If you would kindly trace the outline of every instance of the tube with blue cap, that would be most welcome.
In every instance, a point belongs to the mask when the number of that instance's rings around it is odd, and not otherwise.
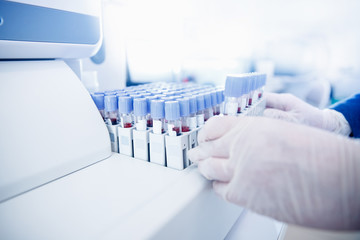
[[[242,103],[242,96],[247,93],[243,90],[247,89],[249,76],[246,74],[241,74],[239,75],[228,75],[226,79],[224,95],[225,95],[224,114],[225,115],[230,115],[235,116],[242,111],[241,107]]]
[[[210,92],[205,92],[204,95],[205,110],[204,111],[204,120],[205,122],[210,118],[213,116],[213,112],[212,105],[211,95]]]
[[[163,100],[153,99],[155,100],[151,100],[151,105],[150,109],[151,113],[151,117],[153,121],[153,133],[157,134],[161,134],[165,132],[165,120],[164,122],[165,114],[165,101]]]
[[[104,107],[105,109],[104,102],[104,94],[102,93],[94,93],[92,94],[91,95],[91,96],[103,119],[105,120],[105,114]]]
[[[224,89],[217,89],[216,92],[218,105],[217,103],[216,108],[216,113],[220,113],[216,115],[218,115],[223,113],[224,111],[223,107],[224,103],[224,98],[225,100],[224,93]]]
[[[147,123],[147,127],[153,127],[153,120],[151,116],[151,101],[157,99],[157,97],[155,96],[147,96],[145,97],[147,101],[147,113],[146,117]]]
[[[131,97],[127,96],[123,96],[118,98],[119,112],[120,113],[121,125],[122,128],[131,128],[133,125],[132,117],[133,105],[133,101]]]
[[[181,125],[181,131],[184,132],[189,132],[190,130],[189,122],[190,106],[190,102],[188,98],[181,98],[176,100],[180,103],[180,107]]]
[[[181,129],[180,110],[180,106],[178,101],[168,101],[166,102],[165,103],[165,118],[167,121],[167,127],[168,135],[171,136],[177,136],[181,135]]]
[[[200,127],[204,125],[204,114],[205,104],[204,95],[202,94],[198,94],[197,96],[196,94],[197,111],[196,115],[197,119],[197,126]]]
[[[133,105],[134,115],[136,119],[135,122],[136,120],[135,127],[136,125],[136,130],[143,131],[147,130],[147,122],[146,118],[147,112],[147,102],[146,98],[135,98],[133,101]]]
[[[118,104],[116,95],[105,95],[104,99],[105,111],[105,122],[110,125],[115,125],[119,123]]]

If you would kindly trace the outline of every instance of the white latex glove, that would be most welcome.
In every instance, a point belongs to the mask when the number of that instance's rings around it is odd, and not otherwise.
[[[264,112],[264,116],[273,118],[286,120],[291,122],[300,123],[319,128],[347,136],[351,133],[351,129],[348,122],[345,118],[341,113],[331,109],[327,109],[321,110],[315,107],[314,107],[291,94],[284,94],[266,93],[266,108]]]
[[[261,117],[228,117],[214,117],[208,120],[198,136],[199,146],[189,151],[190,160],[198,164],[198,169],[207,179],[214,180],[213,185],[214,191],[228,201],[253,210],[258,213],[269,216],[283,222],[316,228],[338,230],[360,230],[360,142],[335,134],[315,128],[279,120]]]

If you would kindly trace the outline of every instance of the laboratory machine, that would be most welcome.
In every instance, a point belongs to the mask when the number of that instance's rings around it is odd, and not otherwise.
[[[167,95],[173,99],[150,98],[156,94],[146,90],[136,96],[125,88],[115,94],[89,93],[80,81],[82,77],[82,67],[80,59],[94,55],[100,47],[102,40],[101,1],[75,0],[49,1],[33,0],[18,0],[14,1],[0,1],[0,102],[1,106],[0,147],[0,239],[224,239],[244,209],[221,200],[211,191],[211,182],[202,177],[183,154],[190,148],[196,146],[196,134],[205,120],[204,116],[218,115],[223,102],[220,89],[203,89],[194,97],[183,91],[182,96]],[[232,106],[227,106],[223,114],[234,114]],[[241,98],[230,93],[226,98]],[[145,86],[154,89],[160,86]]]

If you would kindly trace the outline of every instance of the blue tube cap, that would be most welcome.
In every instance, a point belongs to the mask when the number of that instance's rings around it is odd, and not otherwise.
[[[159,98],[155,97],[157,96],[148,96],[146,97],[145,97],[147,101],[147,113],[151,113],[151,101]]]
[[[105,95],[104,98],[105,111],[109,112],[118,110],[118,106],[117,97],[116,95]]]
[[[165,102],[165,119],[170,120],[176,120],[180,118],[180,105],[178,101],[169,101]]]
[[[198,94],[197,96],[196,94],[197,109],[197,111],[200,111],[205,109],[205,102],[204,95],[202,94]]]
[[[216,91],[217,99],[219,105],[221,103],[224,102],[224,90],[222,89],[220,89]]]
[[[150,113],[152,118],[155,119],[163,119],[165,116],[165,101],[163,100],[157,99],[155,100],[151,100],[151,113]]]
[[[147,112],[147,102],[146,98],[137,98],[133,100],[133,105],[134,115],[137,116],[146,116]]]
[[[127,96],[121,96],[123,97],[118,97],[119,112],[123,114],[128,114],[132,112],[133,110],[133,99],[131,97]]]
[[[216,106],[218,103],[217,99],[217,95],[216,91],[212,91],[210,92],[211,98],[211,100],[212,106]]]
[[[244,94],[250,92],[250,80],[251,76],[248,74],[240,74],[238,75],[228,75],[226,79],[224,95],[227,97],[240,97]]]
[[[104,108],[104,94],[98,93],[99,94],[94,93],[96,94],[91,94],[91,96],[94,102],[98,109],[99,110],[103,110]]]
[[[197,101],[195,96],[191,96],[187,98],[189,98],[190,112],[190,114],[196,113],[197,111]]]
[[[110,95],[115,95],[118,93],[114,90],[108,90],[110,91],[105,91],[104,94],[105,96]]]
[[[205,107],[206,108],[210,108],[212,107],[211,94],[209,92],[205,92],[207,93],[204,93]]]
[[[189,115],[190,113],[190,102],[188,98],[181,98],[176,100],[179,102],[180,106],[180,115],[181,117],[185,117]]]

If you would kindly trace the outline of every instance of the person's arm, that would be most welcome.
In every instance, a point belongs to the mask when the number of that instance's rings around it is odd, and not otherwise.
[[[330,106],[330,108],[339,112],[344,116],[349,124],[352,131],[351,136],[355,137],[356,138],[360,138],[360,94],[355,94],[355,95],[342,101]]]

